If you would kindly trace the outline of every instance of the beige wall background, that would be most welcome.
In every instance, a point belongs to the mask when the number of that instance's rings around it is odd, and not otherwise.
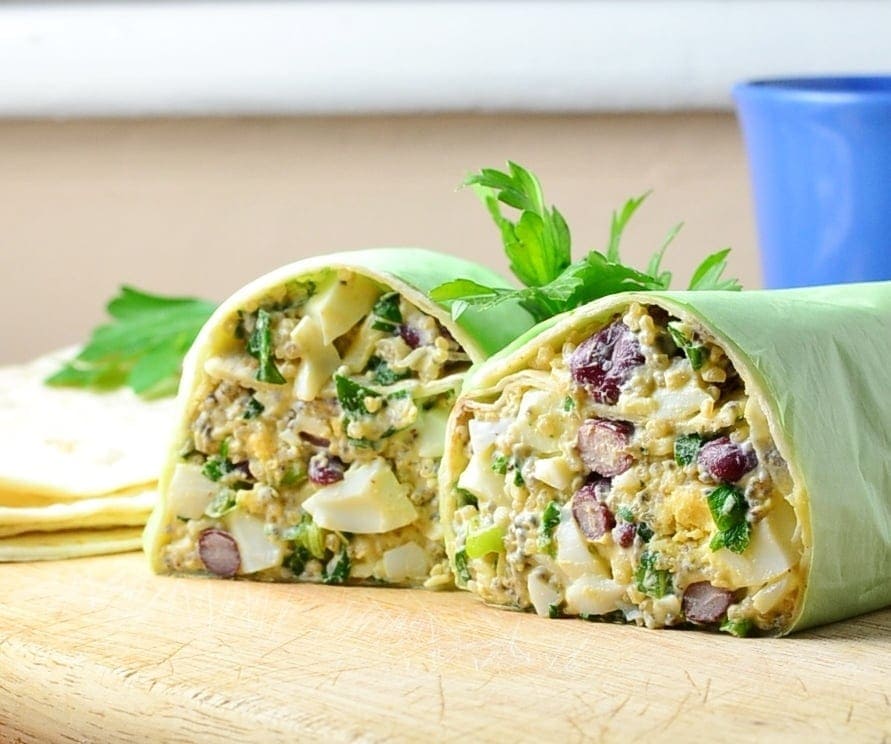
[[[533,169],[543,180],[547,199],[560,208],[572,229],[576,254],[605,245],[610,212],[630,196],[654,190],[626,235],[624,258],[642,267],[670,227],[682,220],[686,225],[665,258],[676,274],[675,287],[683,286],[698,258],[717,248],[732,245],[731,270],[750,288],[760,284],[750,199],[741,137],[731,114],[694,114],[601,116],[465,116],[4,122],[0,126],[0,316],[0,363],[22,361],[59,346],[82,341],[104,316],[103,306],[122,282],[163,293],[195,295],[220,300],[254,277],[291,260],[323,252],[381,245],[419,245],[475,258],[497,269],[507,271],[497,231],[470,191],[455,191],[466,172],[514,159]]]

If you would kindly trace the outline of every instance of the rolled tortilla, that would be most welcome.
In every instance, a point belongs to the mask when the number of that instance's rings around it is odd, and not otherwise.
[[[179,425],[160,484],[161,499],[146,530],[145,548],[155,572],[245,577],[266,580],[442,586],[451,581],[438,521],[437,474],[447,416],[466,370],[532,326],[531,318],[515,305],[485,316],[469,310],[458,323],[425,296],[432,287],[459,276],[505,287],[503,279],[478,265],[444,255],[413,249],[386,249],[329,255],[300,261],[261,277],[224,302],[200,333],[185,362],[179,397]]]
[[[170,430],[173,400],[145,400],[126,389],[105,392],[45,386],[44,380],[77,351],[69,349],[52,353],[26,364],[0,368],[0,429],[4,434],[0,457],[0,562],[73,557],[137,549],[133,536],[142,530],[156,499],[155,487],[163,458],[163,444]]]
[[[631,293],[609,297],[544,323],[471,372],[450,419],[441,476],[442,525],[458,584],[491,603],[556,615],[619,620],[654,627],[686,625],[722,629],[738,635],[787,633],[891,605],[891,396],[887,395],[891,282],[782,291],[746,292]]]

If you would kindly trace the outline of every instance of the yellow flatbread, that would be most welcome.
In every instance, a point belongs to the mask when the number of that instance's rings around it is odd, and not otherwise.
[[[127,389],[99,393],[82,389],[49,387],[43,383],[76,349],[58,351],[26,364],[0,368],[0,430],[5,434],[0,452],[0,561],[49,560],[137,549],[142,528],[156,500],[155,487],[171,420],[172,400],[145,401]]]
[[[113,529],[95,530],[68,530],[51,533],[34,533],[14,536],[0,539],[0,562],[50,560],[58,560],[97,555],[126,552],[138,549],[141,543],[142,527],[122,527]]]
[[[83,528],[95,528],[144,525],[156,499],[156,492],[153,488],[136,493],[84,499],[74,502],[15,508],[0,506],[0,538],[30,532],[44,532]]]
[[[4,434],[4,444],[0,451],[0,493],[42,495],[65,499],[100,495],[155,482],[165,453],[158,443],[167,440],[171,425],[172,399],[145,401],[128,389],[98,393],[81,389],[48,387],[42,381],[57,370],[63,360],[73,355],[74,349],[47,355],[27,364],[0,368],[0,429]]]

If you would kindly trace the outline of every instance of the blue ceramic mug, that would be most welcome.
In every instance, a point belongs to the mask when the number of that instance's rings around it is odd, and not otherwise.
[[[734,86],[733,94],[749,160],[765,287],[772,288],[891,279],[891,76],[843,76],[752,81]]]

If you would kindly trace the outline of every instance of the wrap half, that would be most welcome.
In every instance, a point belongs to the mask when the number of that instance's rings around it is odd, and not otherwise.
[[[415,249],[381,249],[320,256],[291,264],[255,280],[222,304],[202,330],[185,361],[179,396],[179,424],[160,484],[161,499],[145,534],[145,549],[156,572],[270,580],[441,586],[452,582],[438,521],[437,470],[443,451],[446,420],[466,370],[532,326],[531,318],[516,305],[485,316],[469,310],[457,323],[425,294],[436,285],[459,276],[506,287],[503,279],[478,265],[449,256]]]
[[[624,621],[654,627],[689,625],[726,630],[737,635],[786,633],[891,605],[891,401],[887,385],[891,351],[891,282],[778,291],[629,293],[606,298],[541,324],[471,373],[450,418],[441,476],[442,523],[457,583],[492,604],[535,610],[538,614]]]
[[[128,389],[100,393],[79,389],[47,387],[43,381],[77,350],[58,351],[29,363],[0,368],[0,429],[4,434],[0,457],[0,561],[21,561],[64,558],[139,549],[141,532],[156,499],[155,487],[163,458],[163,444],[169,433],[173,400],[145,401]]]

